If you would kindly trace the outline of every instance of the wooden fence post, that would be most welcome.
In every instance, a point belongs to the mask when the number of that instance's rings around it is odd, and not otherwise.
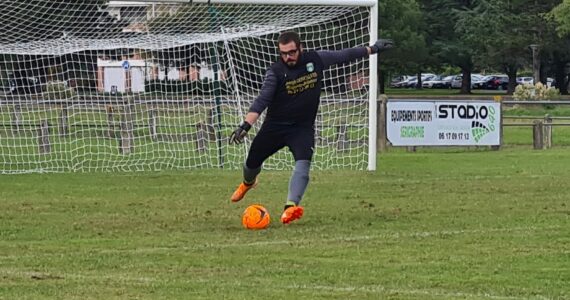
[[[132,98],[127,96],[125,103],[123,107],[123,113],[121,114],[120,133],[120,138],[119,149],[120,153],[126,155],[130,154],[134,152],[134,135],[133,112],[134,110]]]
[[[343,151],[344,150],[349,150],[350,147],[348,137],[347,130],[347,126],[346,124],[342,124],[337,127],[338,132],[337,133],[337,150]]]
[[[317,114],[317,116],[315,122],[315,144],[320,146],[325,144],[324,140],[322,136],[322,129],[321,131],[322,125],[322,118],[320,114]]]
[[[69,132],[68,121],[68,109],[67,105],[63,105],[59,114],[59,123],[58,121],[59,129],[59,133],[60,137],[65,137],[67,136]]]
[[[544,118],[544,147],[549,150],[552,146],[552,129],[553,131],[552,124],[552,117],[548,114],[546,114]]]
[[[535,150],[539,150],[544,149],[544,139],[543,137],[544,133],[543,122],[541,121],[534,121],[533,130],[533,145]]]
[[[208,113],[207,118],[205,125],[205,132],[207,136],[210,141],[216,141],[215,125],[217,124],[217,113],[215,108],[212,108],[207,110]]]
[[[114,139],[116,136],[115,131],[114,112],[113,106],[109,105],[106,108],[107,120],[108,128],[107,133],[107,137],[111,139]]]
[[[378,117],[377,131],[378,135],[377,146],[379,152],[386,152],[387,148],[387,132],[386,128],[387,120],[387,103],[388,99],[386,95],[382,94],[380,97],[380,105],[378,105]]]
[[[50,142],[49,137],[49,124],[47,120],[43,118],[40,122],[40,125],[38,129],[38,141],[39,153],[42,154],[49,154],[51,150]]]
[[[12,132],[14,136],[19,134],[21,130],[22,124],[22,118],[21,109],[20,105],[14,105],[14,109],[12,115]]]
[[[195,136],[196,144],[196,150],[200,153],[205,153],[208,149],[208,139],[209,134],[208,131],[209,126],[200,122],[195,125],[196,127],[196,138]]]
[[[149,107],[148,111],[149,123],[148,123],[150,135],[151,135],[151,139],[156,142],[158,140],[157,133],[157,119],[156,106],[157,105],[153,104]]]

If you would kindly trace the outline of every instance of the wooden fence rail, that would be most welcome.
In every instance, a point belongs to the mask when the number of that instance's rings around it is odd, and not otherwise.
[[[218,124],[216,108],[211,106],[203,105],[194,111],[187,106],[174,105],[174,103],[136,102],[128,100],[111,104],[103,102],[97,103],[70,104],[66,105],[61,103],[49,104],[11,104],[0,107],[2,111],[9,113],[10,122],[0,122],[0,128],[12,132],[13,137],[32,135],[37,141],[38,154],[49,154],[52,150],[51,143],[54,143],[54,134],[61,138],[70,138],[84,129],[96,129],[96,136],[117,141],[117,152],[126,156],[136,152],[136,132],[140,130],[146,130],[150,139],[154,142],[194,142],[198,153],[206,153],[212,142],[222,139],[223,144],[227,143],[226,136],[216,131],[232,128],[237,124]],[[363,124],[358,125],[340,123],[328,126],[335,132],[329,132],[325,135],[318,127],[316,141],[318,146],[333,145],[337,151],[349,151],[352,147],[365,145],[366,140],[351,137],[350,128],[364,128]],[[178,124],[160,122],[163,115],[171,112],[182,113],[191,120]],[[81,122],[73,121],[74,116],[72,114],[75,110],[84,111],[98,115],[95,119],[87,119]],[[321,124],[323,120],[319,119],[316,124]],[[30,113],[35,114],[31,119]]]

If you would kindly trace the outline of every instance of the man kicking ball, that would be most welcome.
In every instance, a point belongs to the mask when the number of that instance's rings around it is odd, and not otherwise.
[[[243,167],[243,180],[231,197],[231,201],[238,202],[257,184],[257,177],[261,170],[264,161],[286,145],[293,154],[295,165],[289,184],[288,196],[281,219],[283,224],[287,224],[302,217],[304,211],[300,203],[308,185],[310,168],[315,144],[314,125],[319,106],[324,70],[333,65],[344,63],[370,55],[392,47],[392,40],[379,40],[371,46],[350,48],[337,51],[303,51],[299,35],[294,32],[285,32],[278,37],[278,47],[281,59],[273,64],[267,71],[259,96],[253,102],[244,120],[230,136],[229,143],[240,144],[262,112],[267,109],[266,117],[259,131],[253,140]]]

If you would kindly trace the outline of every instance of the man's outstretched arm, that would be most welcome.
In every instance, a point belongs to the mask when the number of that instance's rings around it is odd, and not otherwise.
[[[373,54],[379,53],[389,49],[393,47],[393,43],[392,40],[384,39],[379,39],[374,45],[370,46],[363,47],[349,48],[337,51],[317,51],[322,60],[325,68],[332,65],[344,63],[360,58]]]

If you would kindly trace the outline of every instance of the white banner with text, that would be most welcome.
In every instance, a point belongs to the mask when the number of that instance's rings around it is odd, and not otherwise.
[[[393,146],[466,146],[489,145],[500,145],[500,124],[501,107],[499,102],[480,100],[474,101],[410,100],[390,100],[387,104],[387,137]]]

